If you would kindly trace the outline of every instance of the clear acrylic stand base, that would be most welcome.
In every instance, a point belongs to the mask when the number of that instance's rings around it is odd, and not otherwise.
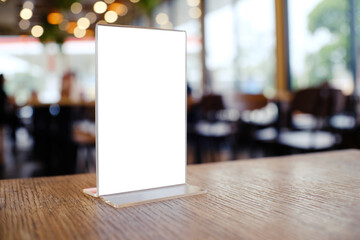
[[[158,188],[149,189],[109,195],[98,196],[96,188],[91,188],[83,189],[84,193],[93,197],[99,197],[108,204],[116,208],[120,208],[138,205],[153,202],[161,201],[178,198],[196,195],[206,193],[206,190],[202,189],[199,187],[186,184],[182,184],[180,185],[176,185]]]

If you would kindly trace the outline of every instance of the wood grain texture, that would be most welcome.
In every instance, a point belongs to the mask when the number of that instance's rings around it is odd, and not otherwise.
[[[83,188],[95,186],[95,174],[90,174],[41,178],[6,180],[0,181],[0,239],[360,239],[360,151],[356,150],[342,151],[272,158],[197,165],[188,166],[188,183],[207,189],[208,194],[120,209],[113,208],[99,199],[87,196],[82,193]]]

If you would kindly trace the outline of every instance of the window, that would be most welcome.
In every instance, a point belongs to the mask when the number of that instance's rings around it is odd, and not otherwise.
[[[208,11],[205,17],[206,31],[207,63],[211,85],[212,89],[216,92],[227,93],[234,91],[238,91],[251,94],[268,93],[274,93],[274,84],[276,60],[275,51],[275,8],[273,0],[243,0],[235,1],[221,1],[209,0],[207,7]]]
[[[295,90],[318,85],[327,82],[340,89],[345,93],[352,94],[354,86],[352,75],[349,69],[350,63],[349,36],[350,38],[349,17],[349,1],[327,0],[305,0],[301,1],[293,0],[288,0],[289,32],[290,63],[292,82],[292,88]]]
[[[192,94],[196,96],[200,96],[202,92],[202,71],[201,54],[202,46],[201,27],[199,19],[200,15],[190,11],[199,7],[199,1],[172,0],[174,1],[165,1],[156,8],[153,16],[153,20],[155,24],[155,27],[180,30],[185,30],[187,34],[187,80],[192,90]]]
[[[43,44],[37,39],[32,37],[14,36],[0,37],[0,72],[3,73],[7,81],[5,86],[7,94],[14,97],[18,104],[24,104],[35,92],[40,102],[56,102],[60,100],[60,91],[63,72],[70,71],[75,72],[76,78],[76,84],[84,100],[95,100],[95,44],[94,40],[67,40],[61,47],[54,43]]]

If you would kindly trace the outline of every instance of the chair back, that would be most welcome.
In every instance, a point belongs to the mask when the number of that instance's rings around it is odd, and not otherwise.
[[[344,95],[340,90],[332,88],[325,87],[319,87],[317,88],[313,88],[303,89],[295,93],[293,100],[291,104],[291,108],[292,112],[299,111],[303,113],[307,113],[319,118],[324,118],[329,117],[344,110],[346,101],[346,97]]]
[[[225,107],[222,96],[217,94],[207,94],[209,95],[204,95],[201,99],[199,103],[199,109],[201,114],[201,118],[211,120],[211,118],[215,116],[216,112],[220,111],[225,109]]]
[[[234,93],[234,94],[227,96],[227,104],[230,108],[235,109],[241,112],[245,111],[246,110],[254,110],[259,109],[265,107],[268,103],[268,99],[262,94],[250,94],[238,93]]]

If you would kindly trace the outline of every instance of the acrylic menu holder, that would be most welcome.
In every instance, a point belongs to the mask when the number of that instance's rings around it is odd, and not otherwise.
[[[93,197],[98,197],[113,207],[118,208],[200,194],[207,192],[199,187],[186,184],[186,33],[181,31],[119,26],[115,25],[96,25],[96,32],[96,184],[96,188],[83,189],[84,193]]]

